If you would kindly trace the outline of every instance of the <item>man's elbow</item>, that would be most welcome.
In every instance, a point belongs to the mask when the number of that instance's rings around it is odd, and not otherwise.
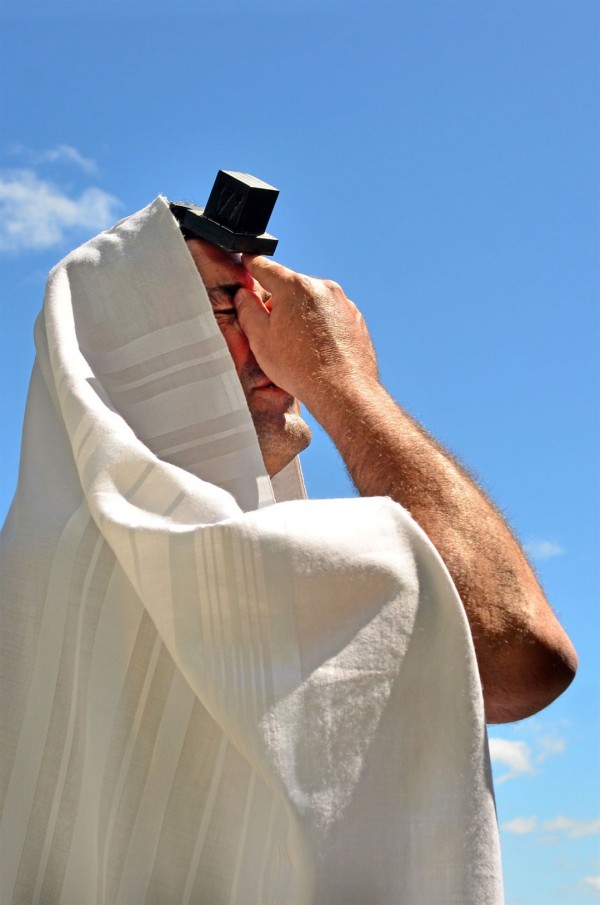
[[[486,721],[490,723],[504,723],[522,720],[535,714],[548,706],[568,688],[575,676],[578,664],[577,654],[569,638],[561,629],[558,635],[546,641],[538,638],[523,639],[516,650],[514,644],[510,646],[510,662],[496,664],[492,675],[482,675]]]

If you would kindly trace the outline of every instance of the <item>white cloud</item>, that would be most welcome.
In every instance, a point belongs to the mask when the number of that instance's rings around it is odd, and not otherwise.
[[[501,829],[507,832],[519,835],[528,834],[534,832],[537,826],[537,819],[534,815],[530,817],[517,817],[510,821],[503,823]]]
[[[496,785],[521,775],[533,773],[532,756],[531,749],[524,741],[514,741],[498,738],[493,738],[489,741],[491,761],[495,764],[499,763],[508,766],[509,770],[496,779]]]
[[[529,743],[522,740],[512,740],[492,737],[489,741],[491,759],[495,768],[494,772],[496,785],[521,776],[535,774],[539,768],[548,758],[562,754],[567,750],[566,740],[560,735],[552,725],[531,725],[527,726],[520,726],[520,731],[529,731]],[[499,775],[497,775],[499,765],[504,765],[509,769]]]
[[[595,895],[600,897],[600,874],[595,876],[586,876],[582,878],[581,883],[584,888],[589,892],[591,892]]]
[[[541,749],[536,757],[536,761],[540,763],[544,761],[549,757],[564,753],[566,749],[566,742],[564,738],[556,735],[551,735],[539,739],[539,745]]]
[[[548,832],[561,832],[571,838],[579,838],[600,833],[600,818],[589,821],[579,821],[561,815],[550,821],[546,821],[543,825],[544,830]]]
[[[539,830],[548,835],[542,837],[540,841],[552,844],[558,842],[561,834],[572,839],[576,839],[597,834],[600,834],[600,818],[588,821],[582,821],[560,815],[553,819],[545,821],[539,826]],[[532,834],[538,830],[538,818],[533,815],[529,817],[520,816],[502,824],[501,829],[506,832],[518,835]],[[577,866],[576,863],[561,863],[556,866],[573,868]]]
[[[12,153],[24,156],[34,165],[46,163],[59,163],[63,162],[75,164],[86,173],[94,176],[97,172],[97,165],[95,161],[82,155],[75,147],[67,144],[60,144],[53,148],[37,152],[25,147],[21,145],[14,145],[12,148]]]
[[[0,174],[0,251],[20,251],[28,249],[44,249],[61,243],[69,233],[79,230],[94,233],[110,225],[116,218],[116,211],[121,205],[117,198],[96,187],[87,188],[77,197],[70,197],[52,182],[40,178],[33,170],[23,169]]]
[[[95,161],[85,157],[75,148],[69,145],[58,145],[56,148],[48,150],[37,155],[37,162],[57,162],[64,161],[73,163],[80,167],[86,173],[93,175],[97,173],[97,166]]]
[[[524,544],[524,548],[528,555],[537,560],[545,560],[563,555],[567,552],[562,546],[555,542],[549,540],[539,539],[533,539]]]

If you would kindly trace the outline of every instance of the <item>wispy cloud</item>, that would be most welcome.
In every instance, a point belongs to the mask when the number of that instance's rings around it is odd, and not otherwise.
[[[545,560],[566,554],[566,551],[559,543],[545,539],[532,539],[524,544],[524,549],[531,558],[535,560]]]
[[[40,151],[35,151],[22,145],[14,145],[11,149],[13,153],[26,158],[29,162],[35,166],[46,163],[69,163],[77,166],[84,172],[90,175],[96,175],[98,171],[96,162],[92,159],[86,157],[82,154],[73,146],[66,144],[60,144],[55,147]]]
[[[54,183],[40,178],[31,168],[0,173],[0,251],[16,252],[31,249],[37,250],[59,245],[69,234],[79,231],[95,232],[109,225],[115,220],[120,203],[117,198],[96,187],[87,188],[76,197],[71,197]]]
[[[582,887],[587,891],[592,893],[595,896],[600,897],[600,875],[594,875],[590,876],[586,876],[582,878],[581,883]]]
[[[530,817],[518,817],[513,819],[502,824],[501,829],[512,834],[521,835],[532,833],[537,829],[537,819],[534,815]]]
[[[552,820],[544,821],[543,828],[546,832],[555,833],[562,833],[570,838],[580,838],[591,835],[600,834],[600,818],[595,820],[587,821],[576,820],[560,815]]]
[[[600,834],[600,819],[588,820],[578,820],[560,815],[553,819],[540,823],[535,815],[527,817],[519,816],[503,823],[501,827],[502,831],[517,835],[524,835],[533,833],[537,831],[544,834],[541,841],[551,843],[557,842],[561,836],[573,839],[578,839],[593,835]],[[576,867],[574,863],[569,867]]]
[[[495,780],[497,785],[513,778],[534,772],[531,749],[524,741],[514,741],[498,738],[493,738],[489,741],[491,761],[495,764],[503,764],[510,769]]]
[[[557,735],[553,734],[548,736],[540,738],[538,742],[540,749],[536,756],[537,763],[541,763],[551,756],[559,755],[565,752],[566,748],[566,743],[565,739]]]
[[[566,750],[567,744],[565,738],[560,735],[554,726],[542,725],[534,726],[532,722],[529,726],[530,744],[522,740],[513,740],[491,737],[489,743],[492,762],[496,769],[501,765],[508,767],[507,771],[495,777],[495,783],[499,784],[518,777],[537,772],[537,768],[549,758],[563,754]]]

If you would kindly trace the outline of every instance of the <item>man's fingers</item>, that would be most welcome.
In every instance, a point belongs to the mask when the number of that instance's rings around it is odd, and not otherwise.
[[[296,276],[295,272],[288,268],[263,256],[259,256],[244,254],[242,256],[242,262],[251,275],[267,290],[275,295],[277,289],[281,287],[283,282],[285,282]]]
[[[244,288],[240,288],[236,293],[234,297],[234,303],[237,313],[238,321],[241,328],[251,342],[253,338],[257,338],[265,332],[268,326],[270,316],[268,310],[260,298],[257,293],[248,290]]]

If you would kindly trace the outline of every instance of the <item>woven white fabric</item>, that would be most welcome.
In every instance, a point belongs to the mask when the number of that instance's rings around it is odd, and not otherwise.
[[[483,905],[502,902],[499,851],[480,685],[468,625],[450,577],[430,541],[401,507],[384,498],[320,501],[302,500],[300,467],[292,463],[270,486],[239,382],[195,266],[163,197],[72,253],[52,271],[36,332],[37,355],[26,413],[19,487],[2,536],[2,678],[0,901],[20,905],[234,905],[393,905]]]

